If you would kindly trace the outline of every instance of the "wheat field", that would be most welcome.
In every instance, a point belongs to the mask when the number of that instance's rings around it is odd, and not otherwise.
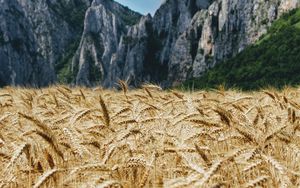
[[[81,187],[86,188],[95,187],[99,188],[122,187],[126,188],[149,187],[208,187],[212,188],[227,187],[300,187],[300,89],[287,88],[282,91],[268,90],[250,93],[223,90],[191,92],[163,91],[157,86],[147,85],[137,90],[128,90],[125,84],[121,84],[123,91],[106,90],[99,88],[69,88],[61,85],[43,89],[5,88],[0,90],[0,165],[0,187]]]

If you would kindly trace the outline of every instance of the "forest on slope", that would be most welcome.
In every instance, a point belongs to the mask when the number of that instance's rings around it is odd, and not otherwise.
[[[186,81],[183,85],[184,88],[204,89],[207,88],[215,88],[222,85],[228,88],[237,88],[245,90],[249,90],[258,89],[271,86],[277,88],[281,88],[287,85],[292,86],[300,84],[300,23],[300,9],[295,9],[284,14],[281,18],[274,22],[266,34],[262,36],[258,42],[250,46],[233,58],[219,64],[209,70],[200,77]]]

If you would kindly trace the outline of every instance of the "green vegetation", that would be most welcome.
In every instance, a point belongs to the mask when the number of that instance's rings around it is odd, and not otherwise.
[[[64,56],[61,59],[55,66],[55,70],[57,74],[58,82],[63,84],[67,84],[71,83],[75,80],[77,71],[72,72],[72,60],[77,48],[79,44],[79,40],[77,40],[77,41],[71,44],[68,49]]]
[[[95,61],[90,53],[88,53],[87,55],[86,53],[86,58],[85,58],[88,63],[88,74],[89,72],[88,77],[89,75],[88,79],[91,83],[93,85],[99,85],[101,80],[102,80],[102,75],[100,69],[95,63]]]
[[[130,10],[131,12],[131,10],[125,7],[126,8],[128,12],[123,12],[125,13],[120,14],[121,18],[125,24],[126,25],[131,26],[137,24],[141,17],[141,15],[129,12]]]
[[[196,89],[215,88],[221,85],[228,87],[234,87],[246,90],[253,90],[271,86],[277,88],[281,88],[287,85],[293,86],[300,84],[300,9],[297,9],[285,14],[278,20],[273,23],[266,35],[262,36],[260,40],[255,44],[247,48],[235,57],[227,61],[220,63],[213,68],[209,70],[200,78],[196,78],[188,81],[183,84],[184,88],[189,88],[193,87]]]
[[[49,4],[48,4],[51,9],[58,15],[63,19],[71,26],[76,29],[83,30],[83,26],[84,22],[85,14],[87,7],[85,3],[83,1],[79,0],[75,0],[73,1],[58,1],[52,4],[50,1]],[[72,3],[72,5],[69,4]]]
[[[51,9],[54,12],[58,15],[70,25],[75,31],[76,35],[73,43],[69,44],[69,46],[63,56],[55,65],[55,70],[57,74],[57,78],[59,83],[68,84],[74,82],[77,72],[78,67],[74,67],[72,72],[72,60],[75,54],[80,42],[81,34],[83,30],[84,19],[85,17],[85,12],[87,8],[86,4],[81,0],[74,0],[72,1],[58,1],[54,3],[48,2],[48,5]]]
[[[138,43],[138,38],[134,38],[131,36],[124,36],[123,39],[123,43],[126,45],[136,45],[134,44]]]
[[[57,74],[58,82],[64,84],[69,84],[74,82],[79,69],[78,65],[75,64],[72,71],[72,61],[80,42],[80,39],[77,39],[76,41],[69,46],[67,51],[65,52],[63,57],[58,62],[55,66],[55,70]],[[99,67],[95,66],[95,61],[90,53],[91,52],[87,52],[85,59],[89,64],[89,76],[90,76],[89,80],[93,83],[97,83],[101,81],[102,76]],[[94,33],[88,33],[86,37],[87,42],[91,44],[92,42],[95,46],[95,47],[99,53],[100,54],[102,54],[104,50],[103,46],[100,44],[103,44],[101,37],[98,34]],[[99,59],[102,57],[98,57]]]

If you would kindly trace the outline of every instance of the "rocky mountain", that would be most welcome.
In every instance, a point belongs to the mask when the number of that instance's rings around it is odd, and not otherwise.
[[[194,89],[219,88],[220,86],[227,88],[236,88],[246,90],[255,90],[273,87],[278,89],[282,89],[286,86],[298,86],[300,83],[300,31],[300,7],[299,9],[295,9],[283,14],[280,18],[273,23],[266,34],[262,35],[259,40],[245,49],[236,56],[218,64],[205,72],[201,77],[190,79],[181,84],[179,88]]]
[[[259,39],[266,32],[268,27],[283,13],[300,5],[299,0],[254,0],[250,1],[240,0],[166,0],[153,17],[149,15],[142,16],[111,0],[45,0],[0,0],[0,85],[29,85],[44,86],[58,81],[60,82],[91,86],[101,84],[107,87],[113,87],[118,79],[128,80],[131,85],[137,86],[143,82],[153,82],[168,86],[175,85],[187,79],[200,76],[209,68],[224,60],[234,56]]]
[[[0,80],[0,85],[20,85],[45,86],[55,82],[56,78],[55,66],[59,63],[73,41],[80,39],[85,11],[90,5],[90,0],[2,0],[0,2]]]
[[[271,0],[267,1],[257,0],[252,1],[236,0],[167,0],[159,9],[153,17],[149,15],[143,16],[138,23],[123,31],[121,35],[115,34],[113,27],[97,28],[98,37],[95,44],[102,44],[109,49],[97,48],[93,48],[90,52],[94,51],[93,58],[88,58],[91,63],[87,66],[86,60],[83,55],[76,58],[73,64],[73,70],[78,72],[76,79],[76,84],[85,84],[92,85],[93,80],[89,80],[90,75],[86,68],[95,62],[99,69],[103,86],[112,87],[118,79],[128,80],[131,85],[137,86],[143,82],[150,82],[159,83],[165,86],[175,85],[190,78],[201,76],[207,69],[224,60],[232,57],[243,50],[244,48],[258,40],[260,36],[266,33],[267,29],[271,24],[275,20],[284,12],[293,9],[299,5],[298,0]],[[94,29],[93,20],[103,23],[103,18],[109,18],[104,21],[110,23],[114,19],[103,15],[101,19],[96,17],[100,15],[100,12],[105,13],[110,9],[102,6],[103,2],[95,1],[90,9],[87,13],[98,11],[98,14],[87,14],[85,22],[85,30],[83,37],[92,29]],[[79,47],[78,51],[84,52],[89,47],[91,43],[85,43]],[[110,32],[109,37],[101,32],[108,32]],[[109,38],[110,43],[102,41]],[[99,11],[100,7],[106,9]],[[75,67],[79,63],[79,68]]]
[[[76,72],[76,79],[74,76],[74,80],[77,84],[84,85],[93,85],[96,83],[100,83],[108,78],[108,75],[111,68],[110,63],[113,56],[117,51],[122,36],[126,34],[130,27],[138,22],[141,16],[140,14],[136,13],[121,5],[113,1],[107,0],[94,0],[90,8],[87,10],[84,25],[84,29],[80,44],[74,57],[72,63],[72,72]]]

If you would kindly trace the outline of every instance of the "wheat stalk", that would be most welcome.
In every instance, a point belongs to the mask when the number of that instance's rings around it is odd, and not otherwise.
[[[31,146],[27,143],[23,143],[25,144],[20,145],[15,151],[13,154],[13,155],[9,163],[7,164],[6,169],[6,170],[13,165],[23,152]]]
[[[58,169],[52,169],[48,171],[41,176],[39,178],[36,183],[33,187],[34,188],[38,188],[45,184],[47,180],[53,176],[54,174],[58,172]]]
[[[196,182],[194,186],[196,187],[200,187],[204,185],[204,183],[208,181],[217,171],[221,166],[222,162],[220,159],[219,161],[215,161],[210,168],[209,171],[205,172],[204,177],[200,180],[197,182]]]
[[[261,184],[269,179],[269,177],[267,176],[262,176],[260,177],[259,177],[255,179],[250,181],[243,186],[243,187],[248,188],[255,187],[260,184]]]

